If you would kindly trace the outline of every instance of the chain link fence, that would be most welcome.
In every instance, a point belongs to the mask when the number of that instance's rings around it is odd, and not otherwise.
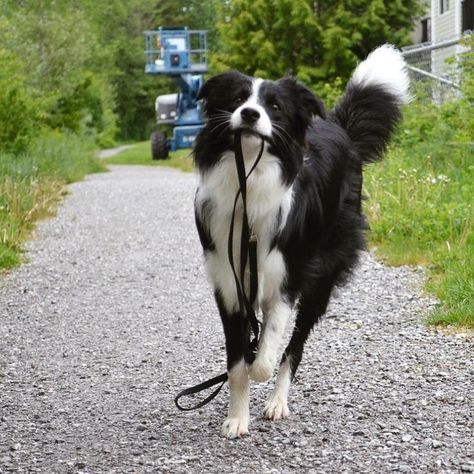
[[[429,43],[424,43],[408,46],[402,49],[403,55],[408,65],[411,82],[415,94],[420,95],[426,95],[436,102],[440,103],[453,98],[459,96],[460,90],[459,79],[456,64],[456,57],[462,50],[460,43],[460,39],[456,38],[435,44]]]

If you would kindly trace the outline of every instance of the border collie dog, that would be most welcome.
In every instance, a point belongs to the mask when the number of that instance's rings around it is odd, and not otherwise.
[[[272,81],[254,78],[232,71],[214,76],[203,85],[198,95],[207,118],[206,124],[196,139],[194,155],[199,181],[195,199],[195,217],[206,265],[225,332],[230,399],[228,415],[222,426],[222,435],[228,439],[248,434],[249,412],[249,378],[259,383],[270,379],[276,367],[287,321],[295,307],[295,327],[280,362],[274,391],[264,410],[264,417],[275,420],[289,416],[287,400],[290,383],[302,358],[304,344],[314,325],[325,312],[333,289],[348,277],[365,245],[364,235],[367,225],[361,210],[362,171],[364,164],[381,159],[392,133],[401,117],[400,106],[409,100],[406,65],[400,53],[390,45],[383,45],[371,53],[355,70],[340,101],[332,111],[325,111],[322,101],[301,83],[290,77]],[[258,295],[255,302],[255,310],[261,309],[263,317],[261,334],[256,354],[251,364],[248,355],[250,325],[248,318],[241,314],[234,276],[228,257],[228,240],[234,202],[239,186],[235,160],[234,134],[240,130],[244,162],[247,173],[259,155],[264,140],[263,155],[247,181],[247,213],[249,225],[257,238],[258,262]],[[241,274],[239,267],[239,258],[243,207],[240,199],[236,208],[233,252],[237,275]],[[241,285],[249,287],[248,268]]]

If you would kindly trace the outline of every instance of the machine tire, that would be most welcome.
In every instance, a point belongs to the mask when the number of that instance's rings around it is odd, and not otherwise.
[[[151,151],[153,160],[167,159],[169,153],[166,133],[160,131],[156,131],[151,134],[150,138],[151,146]]]

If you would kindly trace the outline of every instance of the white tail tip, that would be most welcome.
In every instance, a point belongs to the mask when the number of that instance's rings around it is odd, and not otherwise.
[[[366,60],[360,63],[354,72],[351,80],[354,84],[363,85],[376,85],[381,86],[391,93],[397,96],[402,103],[408,103],[411,99],[409,91],[409,80],[406,63],[400,51],[396,49],[393,45],[386,44],[379,47],[369,54]]]

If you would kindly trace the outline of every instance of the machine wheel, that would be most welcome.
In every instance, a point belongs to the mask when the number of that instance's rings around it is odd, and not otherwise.
[[[160,131],[156,131],[151,134],[150,140],[151,144],[151,150],[153,160],[167,159],[169,150],[168,149],[167,137],[165,133]]]

